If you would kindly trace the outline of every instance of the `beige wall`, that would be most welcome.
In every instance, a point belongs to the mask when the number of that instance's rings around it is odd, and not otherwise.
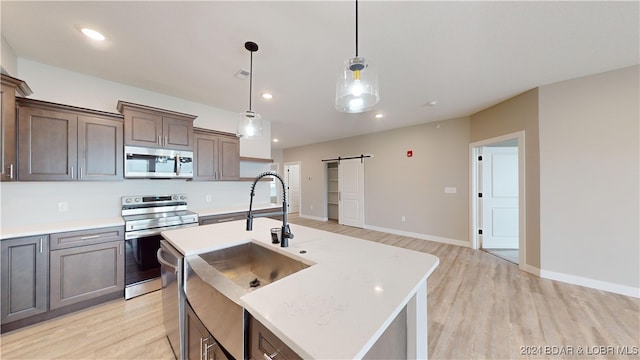
[[[637,294],[640,287],[640,190],[640,113],[639,66],[635,66],[540,87],[541,240],[541,265],[551,278],[576,277],[579,284],[582,279],[590,279],[629,288]]]
[[[449,241],[463,245],[469,245],[469,161],[468,157],[469,129],[469,118],[465,117],[404,128],[284,150],[283,162],[301,161],[302,215],[317,218],[326,218],[324,159],[372,154],[373,158],[365,160],[365,227],[420,237]],[[444,192],[444,187],[455,187],[457,192],[451,195]],[[413,158],[406,157],[407,150],[413,150]],[[405,216],[406,221],[402,223],[401,216]]]
[[[470,131],[470,143],[489,139],[503,135],[521,131],[525,131],[525,172],[526,182],[525,196],[526,230],[526,255],[525,264],[536,269],[540,269],[540,173],[538,115],[538,89],[533,89],[471,116]]]

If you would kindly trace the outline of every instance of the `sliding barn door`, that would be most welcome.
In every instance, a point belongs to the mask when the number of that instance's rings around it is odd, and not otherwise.
[[[338,167],[339,187],[339,224],[362,228],[364,227],[364,162],[359,158],[357,159],[341,160]]]

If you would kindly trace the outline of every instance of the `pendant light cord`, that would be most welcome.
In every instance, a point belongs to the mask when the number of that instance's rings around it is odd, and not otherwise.
[[[253,73],[252,68],[252,63],[253,51],[250,51],[250,85],[249,104],[249,111],[252,111],[252,77]]]
[[[356,12],[355,21],[355,49],[356,47],[355,57],[358,57],[358,0],[356,0],[355,3],[355,14]]]

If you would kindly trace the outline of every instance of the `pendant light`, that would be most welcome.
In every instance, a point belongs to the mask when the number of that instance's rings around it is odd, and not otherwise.
[[[254,52],[258,51],[258,45],[253,42],[249,41],[245,43],[245,49],[249,51],[251,55],[250,66],[250,71],[249,75],[250,77],[249,100],[249,110],[248,110],[241,114],[241,117],[238,123],[238,128],[237,132],[240,137],[249,139],[252,138],[261,137],[263,128],[262,119],[260,115],[252,111],[252,78],[253,74],[252,65]]]
[[[361,113],[372,109],[379,101],[378,78],[376,68],[366,63],[364,58],[358,56],[358,1],[355,2],[355,57],[346,61],[343,67],[338,74],[336,90],[335,108],[339,111],[349,113]]]

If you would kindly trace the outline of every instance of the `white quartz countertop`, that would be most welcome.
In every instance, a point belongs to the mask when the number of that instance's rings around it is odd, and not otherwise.
[[[75,220],[71,221],[53,222],[41,223],[22,225],[8,225],[3,223],[0,232],[0,238],[5,239],[30,236],[51,234],[55,233],[82,230],[115,226],[124,226],[124,221],[121,216],[116,217],[93,219]]]
[[[120,215],[114,217],[52,222],[48,222],[20,225],[14,225],[3,223],[0,227],[0,239],[5,239],[57,233],[106,227],[117,226],[124,226],[124,220]],[[248,211],[248,204],[240,205],[191,210],[201,216],[217,215]],[[281,209],[282,205],[267,203],[254,204],[253,209],[257,210],[272,209],[276,211]]]
[[[241,297],[242,304],[250,313],[303,358],[326,359],[350,359],[363,357],[438,265],[439,259],[433,255],[291,224],[291,230],[296,237],[289,240],[289,247],[280,249],[297,257],[303,257],[316,264],[278,281],[255,290]],[[269,228],[280,227],[282,222],[266,218],[254,219],[253,232],[245,231],[245,220],[167,231],[162,233],[165,238],[187,257],[251,241],[271,244]]]

